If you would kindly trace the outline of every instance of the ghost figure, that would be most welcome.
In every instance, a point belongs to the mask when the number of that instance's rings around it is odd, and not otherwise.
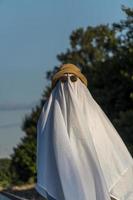
[[[95,101],[87,87],[87,80],[78,67],[72,64],[65,64],[60,67],[58,72],[52,77],[52,91],[49,97],[43,106],[37,125],[37,158],[36,162],[37,166],[37,182],[35,188],[43,197],[54,200],[109,200],[113,199],[120,200],[133,200],[133,159],[130,154],[121,138],[109,119],[96,101]]]

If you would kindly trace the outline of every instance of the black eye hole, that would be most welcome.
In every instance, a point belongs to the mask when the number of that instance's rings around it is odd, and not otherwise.
[[[62,83],[66,82],[67,80],[67,76],[62,76],[60,79]]]
[[[70,75],[70,79],[72,82],[76,82],[77,80],[77,76],[73,75],[71,77]]]

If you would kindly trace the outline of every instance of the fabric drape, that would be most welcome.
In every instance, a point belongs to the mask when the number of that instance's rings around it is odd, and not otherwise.
[[[72,83],[69,78],[67,83],[58,82],[52,91],[50,96],[43,107],[37,124],[37,158],[36,162],[37,166],[37,177],[36,190],[47,199],[47,194],[57,200],[110,200],[110,197],[114,197],[118,200],[133,200],[133,160],[124,143],[116,130],[107,116],[103,111],[99,105],[94,99],[87,87],[83,84],[79,77],[76,82]]]

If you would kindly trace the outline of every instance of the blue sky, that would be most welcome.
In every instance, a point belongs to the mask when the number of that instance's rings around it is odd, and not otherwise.
[[[69,46],[69,37],[72,31],[80,27],[86,27],[90,25],[96,25],[117,22],[125,17],[124,13],[121,10],[121,5],[133,7],[133,3],[132,0],[117,0],[113,1],[109,0],[63,0],[41,0],[37,1],[33,0],[0,0],[0,157],[8,157],[12,152],[13,147],[17,145],[20,141],[20,138],[24,136],[24,134],[21,130],[22,121],[25,115],[31,112],[31,108],[38,103],[44,88],[47,83],[45,76],[46,71],[53,68],[54,66],[59,64],[56,55],[66,50]]]

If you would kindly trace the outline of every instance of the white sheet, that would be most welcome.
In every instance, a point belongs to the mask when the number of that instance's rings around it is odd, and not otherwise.
[[[125,145],[110,121],[101,108],[91,95],[87,87],[79,80],[73,83],[70,80],[65,83],[58,82],[47,101],[44,105],[38,121],[37,128],[37,178],[36,189],[42,196],[47,197],[47,193],[57,200],[110,200],[111,196],[116,198],[118,200],[133,200],[133,160]]]

